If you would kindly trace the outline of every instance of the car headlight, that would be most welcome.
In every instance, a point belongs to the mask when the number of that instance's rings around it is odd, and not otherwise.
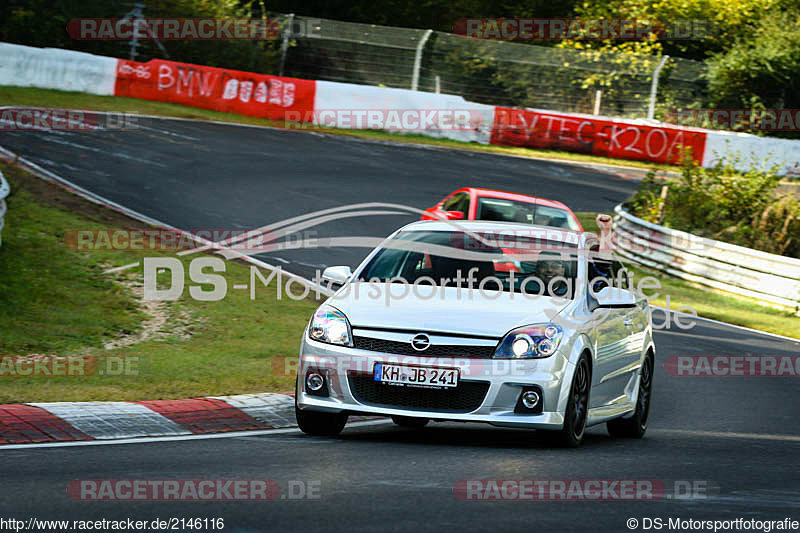
[[[551,356],[558,348],[563,336],[563,328],[554,324],[548,323],[522,327],[511,331],[504,337],[494,354],[493,358],[510,359],[542,358]]]
[[[344,314],[339,310],[329,306],[322,306],[317,310],[312,318],[308,333],[309,337],[314,340],[326,343],[348,346],[352,346],[352,338],[350,325]]]

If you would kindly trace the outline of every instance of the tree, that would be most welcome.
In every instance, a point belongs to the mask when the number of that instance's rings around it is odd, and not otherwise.
[[[709,62],[709,81],[710,97],[713,104],[721,107],[754,109],[775,108],[800,109],[800,10],[780,9],[761,19],[757,27],[749,36],[741,39],[727,51],[715,55]]]

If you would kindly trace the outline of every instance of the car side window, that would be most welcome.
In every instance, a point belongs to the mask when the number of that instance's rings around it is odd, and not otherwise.
[[[453,195],[446,200],[442,206],[442,210],[447,211],[461,211],[459,207],[461,203],[467,195],[463,193],[459,193]]]
[[[588,277],[589,281],[592,285],[592,291],[596,293],[608,286],[613,286],[614,275],[611,261],[597,257],[594,257],[588,263]]]
[[[588,264],[589,270],[589,281],[594,284],[592,289],[596,292],[607,286],[612,286],[624,289],[630,289],[630,282],[627,270],[621,262],[616,259],[612,260],[599,257],[595,257],[590,260]]]
[[[619,280],[620,288],[625,289],[630,289],[630,283],[628,270],[625,267],[620,261],[616,260],[611,263],[614,284]]]
[[[461,194],[462,197],[460,201],[453,210],[462,212],[464,215],[464,219],[469,219],[470,196],[467,194]]]
[[[546,206],[536,205],[535,209],[535,213],[533,221],[534,224],[571,229],[577,229],[570,226],[571,218],[565,210]]]

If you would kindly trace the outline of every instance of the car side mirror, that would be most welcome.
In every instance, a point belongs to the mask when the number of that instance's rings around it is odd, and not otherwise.
[[[593,295],[593,300],[592,311],[601,308],[613,309],[626,308],[632,308],[636,306],[635,298],[630,290],[609,286],[605,286]]]
[[[325,268],[322,274],[322,280],[337,288],[346,283],[352,275],[352,269],[348,266],[334,266]]]
[[[462,220],[466,217],[464,217],[464,213],[460,211],[445,211],[444,213],[446,218],[450,220]]]

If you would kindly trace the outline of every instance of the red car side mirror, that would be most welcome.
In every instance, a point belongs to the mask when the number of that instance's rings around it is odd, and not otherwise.
[[[465,218],[463,212],[459,211],[445,211],[444,213],[446,218],[452,220],[461,220]]]

